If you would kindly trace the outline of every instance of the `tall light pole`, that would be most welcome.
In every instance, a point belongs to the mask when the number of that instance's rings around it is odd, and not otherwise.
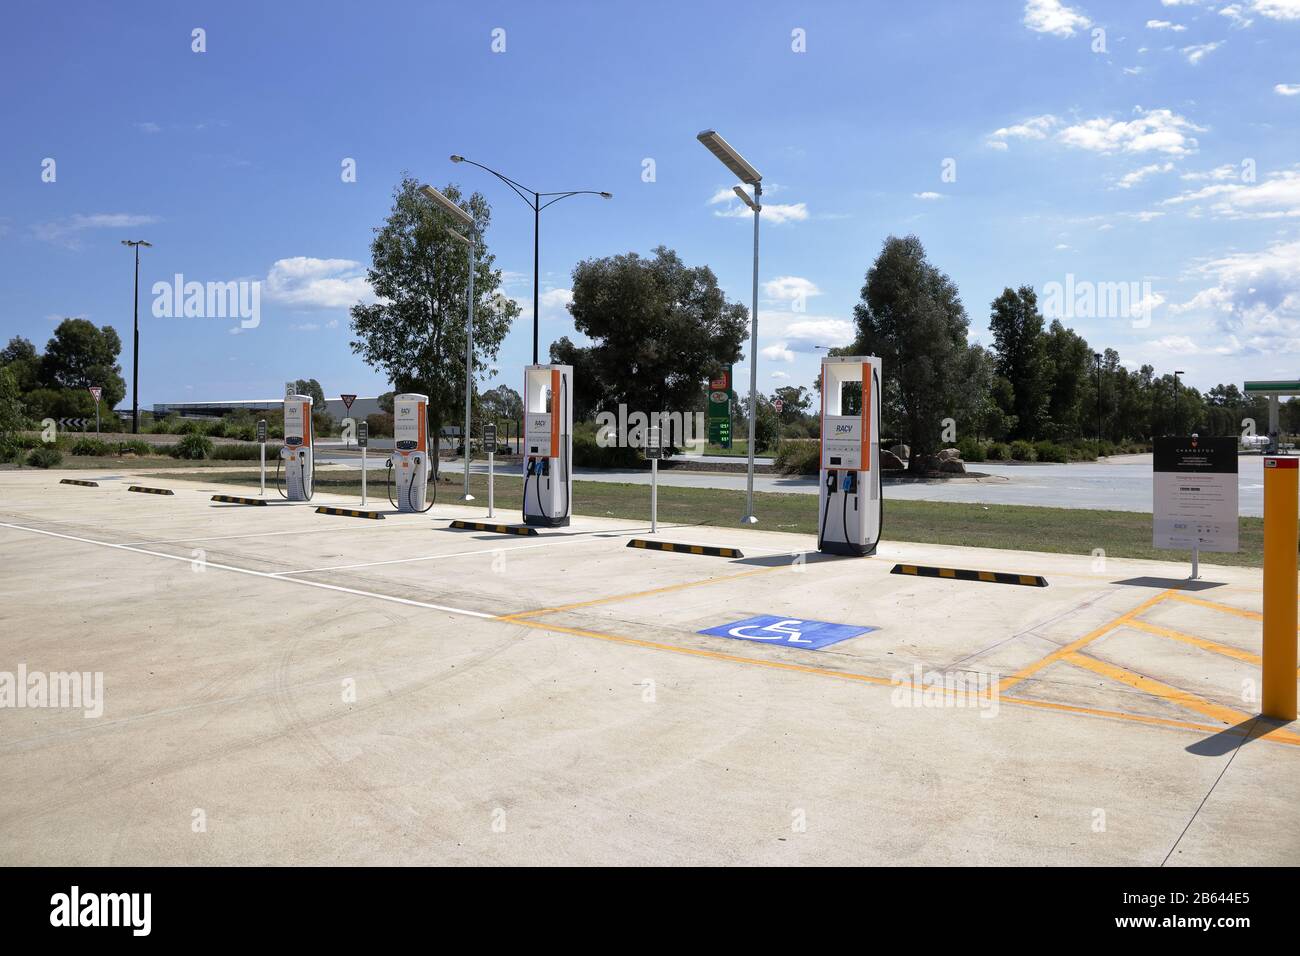
[[[476,251],[479,235],[473,218],[454,202],[430,185],[423,185],[419,190],[468,232],[466,233],[454,232],[450,234],[467,244],[469,252],[468,287],[467,292],[468,307],[466,353],[465,414],[463,435],[464,459],[464,474],[463,501],[471,501],[475,499],[470,493],[470,465],[473,363],[474,281],[474,274],[476,267]]]
[[[1182,370],[1175,370],[1173,382],[1174,402],[1174,435],[1180,434],[1179,423],[1179,376],[1186,373]]]
[[[1103,357],[1102,353],[1094,352],[1096,387],[1097,441],[1097,457],[1101,458],[1102,422],[1101,375],[1101,364]]]
[[[739,179],[753,188],[753,199],[739,186],[733,187],[735,192],[753,212],[754,233],[753,250],[753,263],[750,360],[750,401],[748,431],[747,502],[742,524],[756,524],[753,495],[756,432],[757,394],[758,282],[759,252],[759,221],[761,210],[761,174],[718,134],[712,130],[704,130],[696,138]]]
[[[512,188],[534,211],[534,272],[533,295],[533,338],[532,361],[534,365],[538,364],[539,342],[539,250],[540,212],[548,206],[562,199],[577,195],[597,195],[605,199],[612,199],[612,194],[605,191],[583,190],[574,190],[555,192],[540,192],[529,189],[498,171],[454,153],[449,159],[455,163],[468,163],[492,174]]]
[[[133,433],[138,434],[139,419],[138,396],[138,375],[139,339],[138,318],[140,247],[153,247],[150,242],[142,240],[121,240],[123,245],[134,248],[135,258],[133,338],[133,366],[132,405]]]

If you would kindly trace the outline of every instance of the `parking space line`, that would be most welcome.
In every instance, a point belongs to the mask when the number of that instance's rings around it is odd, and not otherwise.
[[[567,539],[553,539],[531,544],[507,547],[487,547],[475,550],[362,563],[274,572],[277,577],[310,573],[359,569],[371,567],[412,563],[467,556],[480,556],[491,557],[500,552],[509,552],[567,544],[589,542],[590,539],[569,538]]]
[[[203,567],[253,576],[267,580],[282,581],[319,589],[372,598],[394,603],[493,621],[498,615],[442,605],[304,579],[279,577],[277,574],[213,562],[205,561]],[[173,555],[130,545],[107,542],[4,522],[0,526],[22,531],[103,547],[193,564],[194,559],[187,556]]]
[[[1231,658],[1257,665],[1262,665],[1262,657],[1244,650],[1201,638],[1165,627],[1138,620],[1126,621],[1126,626],[1159,636],[1178,641]]]
[[[1061,647],[1002,680],[999,685],[999,692],[1002,693],[1046,667],[1077,651],[1116,628],[1125,624],[1160,602],[1174,592],[1167,590],[1144,601],[1129,611],[1096,628],[1079,638]]]
[[[736,574],[680,583],[646,590],[615,595],[564,605],[542,608],[498,616],[501,620],[514,621],[546,614],[553,614],[588,607],[688,589],[715,583],[719,583],[784,569],[786,564],[755,569]]]
[[[1149,694],[1194,711],[1229,726],[1255,720],[1257,715],[1250,715],[1213,702],[1194,694],[1167,685],[1154,679],[1080,653],[1071,653],[1064,659],[1070,664],[1081,667]],[[1300,735],[1279,729],[1273,729],[1262,734],[1292,743],[1300,743]]]

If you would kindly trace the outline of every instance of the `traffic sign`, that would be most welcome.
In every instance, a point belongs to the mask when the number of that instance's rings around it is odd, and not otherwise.
[[[260,443],[265,443],[267,440],[267,424],[266,420],[258,420],[256,428],[256,440]]]
[[[67,429],[73,429],[81,431],[85,431],[88,420],[83,418],[61,418],[56,421],[60,427]]]
[[[358,447],[365,448],[368,446],[368,422],[363,421],[358,423],[357,428],[357,437]]]
[[[345,409],[350,410],[351,407],[357,396],[356,394],[341,394],[340,397],[345,406]]]
[[[662,459],[661,430],[659,426],[651,426],[646,429],[646,438],[645,455],[648,460]]]
[[[777,414],[781,414],[783,412],[784,404],[783,400],[778,398],[774,400],[772,404],[774,409]]]
[[[489,423],[484,425],[483,430],[483,451],[487,454],[495,454],[497,443],[497,427],[495,423]]]
[[[102,387],[96,386],[89,386],[88,389],[91,394],[97,403],[100,401],[102,394]]]
[[[836,643],[874,631],[877,627],[845,625],[801,619],[793,619],[779,615],[760,615],[729,624],[703,630],[697,633],[784,646],[800,649],[817,650]]]

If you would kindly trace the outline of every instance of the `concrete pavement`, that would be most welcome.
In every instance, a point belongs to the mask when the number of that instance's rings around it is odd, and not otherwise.
[[[127,493],[128,473],[0,472],[0,593],[9,627],[1,670],[102,672],[104,715],[87,719],[78,708],[0,708],[0,864],[570,863],[1265,864],[1300,860],[1300,825],[1291,796],[1300,784],[1300,732],[1260,724],[1243,692],[1258,675],[1260,581],[1257,570],[1205,566],[1202,587],[1186,589],[1182,564],[886,543],[876,559],[822,559],[807,536],[716,528],[661,528],[660,539],[741,547],[739,561],[627,548],[646,528],[633,522],[576,518],[573,527],[528,538],[449,530],[449,518],[483,516],[483,510],[438,504],[431,513],[368,521],[314,514],[314,505],[215,505],[209,496],[232,488],[175,481],[173,497]],[[758,615],[784,622],[822,621],[875,629],[813,651],[766,631],[761,642],[699,633]],[[895,561],[1047,575],[1044,589],[890,575]],[[61,477],[102,479],[99,489],[57,485]]]

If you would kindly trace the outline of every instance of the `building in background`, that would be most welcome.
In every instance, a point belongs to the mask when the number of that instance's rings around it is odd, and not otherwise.
[[[220,401],[195,401],[154,403],[153,414],[157,417],[164,417],[170,414],[176,414],[182,417],[205,418],[219,418],[236,410],[280,410],[283,404],[283,398],[251,399]],[[376,397],[358,397],[353,402],[351,410],[346,409],[341,397],[326,398],[325,409],[332,418],[339,421],[349,416],[361,422],[369,415],[383,412]]]

